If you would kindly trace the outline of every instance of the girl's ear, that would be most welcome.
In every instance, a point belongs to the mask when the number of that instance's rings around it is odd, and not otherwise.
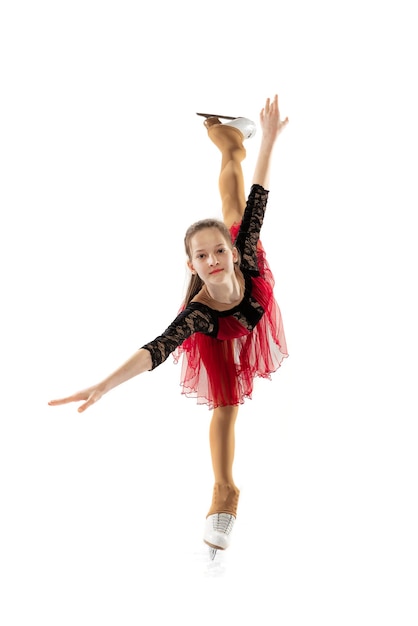
[[[239,257],[238,252],[236,247],[235,246],[232,248],[233,262],[236,263],[238,261]]]
[[[195,272],[192,262],[188,260],[187,263],[187,265],[193,275],[196,274],[196,270]]]

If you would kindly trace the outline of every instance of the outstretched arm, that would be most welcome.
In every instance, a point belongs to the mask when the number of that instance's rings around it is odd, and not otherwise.
[[[269,189],[270,175],[270,163],[274,145],[279,134],[288,123],[288,117],[281,121],[278,100],[278,95],[275,95],[272,102],[268,97],[264,107],[260,113],[260,123],[262,130],[262,137],[258,156],[253,177],[253,184],[261,185],[265,189]]]
[[[53,400],[48,403],[51,407],[72,402],[84,402],[77,410],[82,412],[96,402],[109,391],[130,379],[146,371],[154,369],[167,359],[169,355],[191,335],[196,332],[212,334],[214,327],[214,322],[209,311],[192,308],[187,308],[179,314],[161,336],[144,345],[136,352],[121,366],[98,384],[94,385],[65,398]]]
[[[78,412],[82,412],[99,400],[102,396],[115,387],[144,372],[151,369],[152,363],[150,352],[145,349],[140,349],[121,366],[101,382],[65,398],[53,400],[48,403],[51,407],[72,402],[76,402],[85,401],[78,409]]]

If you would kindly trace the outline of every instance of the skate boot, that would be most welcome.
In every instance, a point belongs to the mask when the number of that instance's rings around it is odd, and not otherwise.
[[[213,561],[215,557],[218,549],[223,550],[229,547],[231,539],[231,533],[235,522],[239,496],[239,490],[233,485],[215,483],[212,504],[206,519],[203,540],[209,547],[210,556]]]
[[[255,135],[256,131],[256,124],[251,120],[247,118],[243,117],[233,117],[217,115],[213,114],[197,113],[197,115],[205,117],[204,125],[208,129],[213,125],[222,123],[219,118],[224,119],[231,120],[224,123],[224,125],[232,127],[238,129],[242,134],[244,139],[250,139]]]

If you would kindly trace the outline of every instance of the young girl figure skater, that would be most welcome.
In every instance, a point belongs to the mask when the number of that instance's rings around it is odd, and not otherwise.
[[[50,401],[49,405],[54,406],[72,402],[82,402],[77,411],[83,412],[113,388],[142,373],[156,368],[172,353],[176,361],[182,356],[181,382],[183,394],[197,399],[197,404],[205,404],[213,411],[209,431],[210,447],[214,478],[212,502],[206,517],[203,540],[209,545],[213,559],[217,549],[226,549],[229,545],[238,507],[239,491],[232,476],[235,447],[235,425],[239,405],[252,396],[254,377],[269,378],[288,354],[280,310],[273,293],[274,280],[259,238],[267,203],[271,158],[276,140],[288,122],[288,118],[281,120],[277,94],[271,101],[268,97],[260,114],[261,140],[250,192],[246,200],[241,163],[247,154],[243,142],[254,135],[257,126],[249,119],[202,114],[209,138],[221,152],[221,166],[219,180],[223,220],[205,219],[192,224],[186,232],[184,242],[191,276],[184,302],[179,314],[161,335],[143,346],[120,367],[101,382],[65,398]],[[220,119],[229,119],[225,124]]]

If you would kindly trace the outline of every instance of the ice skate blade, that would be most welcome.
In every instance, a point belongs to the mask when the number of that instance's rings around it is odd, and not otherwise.
[[[205,541],[209,548],[209,553],[211,560],[214,560],[216,556],[218,550],[219,550],[223,551],[224,549],[218,546],[215,546]]]
[[[211,560],[214,560],[216,556],[217,552],[217,549],[211,548],[209,548],[209,555]]]
[[[212,117],[216,117],[218,118],[232,120],[236,119],[236,117],[227,116],[221,115],[212,114],[204,113],[198,113],[200,112],[196,113],[198,116],[202,116],[206,118]]]

